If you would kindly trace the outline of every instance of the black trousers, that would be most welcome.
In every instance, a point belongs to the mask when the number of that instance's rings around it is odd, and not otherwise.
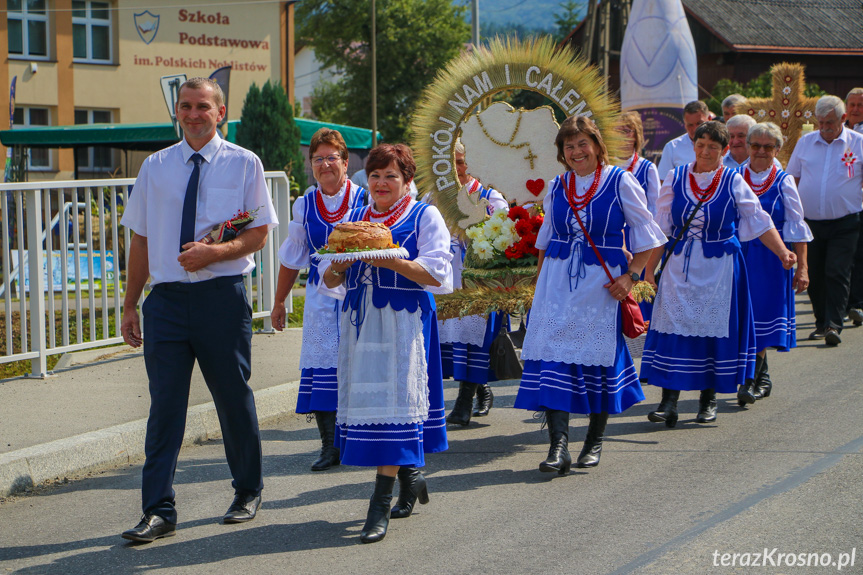
[[[197,360],[216,407],[224,440],[225,453],[236,493],[258,494],[263,488],[261,443],[253,393],[247,382],[251,372],[251,309],[247,301],[242,276],[231,276],[195,283],[156,284],[142,306],[144,320],[144,351],[151,401],[145,443],[146,460],[143,469],[142,504],[143,512],[157,514],[173,524],[177,522],[173,485],[178,456],[183,441],[192,371]]]
[[[806,220],[814,236],[808,247],[808,257],[810,284],[808,288],[808,294],[813,307],[816,329],[821,330],[833,327],[841,331],[848,302],[852,271],[860,230],[859,214],[855,213],[841,218],[829,220]]]
[[[857,250],[854,259],[853,269],[851,277],[851,282],[848,305],[848,309],[854,308],[863,309],[863,217],[861,217],[860,228],[857,245]]]

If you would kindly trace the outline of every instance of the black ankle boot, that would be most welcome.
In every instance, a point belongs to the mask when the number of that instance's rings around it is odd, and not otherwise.
[[[765,398],[770,396],[772,389],[772,382],[768,370],[768,364],[766,354],[762,362],[760,371],[756,372],[756,386],[761,395],[761,398]]]
[[[543,472],[556,472],[560,475],[565,475],[569,473],[572,461],[568,448],[569,413],[565,411],[557,410],[546,410],[546,417],[550,438],[550,448],[548,454],[547,459],[539,464],[539,470]]]
[[[760,392],[759,392],[754,379],[746,379],[744,385],[740,386],[737,395],[738,401],[738,405],[742,407],[748,404],[755,403],[756,400],[761,398]],[[756,377],[760,370],[763,361],[762,357],[756,355],[755,368],[754,372]]]
[[[418,499],[420,504],[427,504],[429,499],[426,480],[418,468],[402,466],[398,472],[398,476],[400,488],[399,495],[396,505],[392,508],[390,518],[393,519],[410,517],[415,504]]]
[[[708,423],[716,420],[717,406],[715,389],[706,389],[701,391],[699,402],[699,411],[695,420],[699,423]]]
[[[653,422],[664,422],[668,428],[673,428],[677,425],[678,417],[677,404],[680,392],[679,390],[667,389],[663,388],[661,401],[656,411],[648,413],[648,419]]]
[[[372,543],[382,540],[385,536],[387,531],[390,514],[390,506],[392,498],[392,493],[395,481],[395,477],[390,477],[378,474],[376,477],[375,489],[371,498],[366,521],[361,532],[360,538],[363,543]]]
[[[450,423],[465,426],[469,425],[470,420],[473,407],[473,398],[478,384],[464,381],[460,381],[459,392],[452,411],[446,419],[447,423]]]
[[[478,417],[487,416],[493,404],[494,397],[491,388],[489,384],[479,384],[476,390],[476,406],[472,416]]]
[[[583,448],[576,463],[576,468],[583,468],[596,467],[600,460],[601,453],[604,434],[609,415],[606,411],[599,413],[590,413],[589,424]]]
[[[319,458],[312,464],[311,471],[322,471],[340,465],[340,455],[339,448],[335,447],[335,436],[336,412],[331,412],[317,411],[315,416],[322,443],[322,447]]]

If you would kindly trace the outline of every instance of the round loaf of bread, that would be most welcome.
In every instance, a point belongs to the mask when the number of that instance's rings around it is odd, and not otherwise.
[[[386,225],[379,223],[358,221],[340,223],[335,226],[328,239],[328,246],[330,250],[340,252],[350,249],[386,249],[394,247],[390,230]]]

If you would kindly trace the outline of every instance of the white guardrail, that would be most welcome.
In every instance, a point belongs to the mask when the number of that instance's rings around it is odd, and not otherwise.
[[[119,333],[131,231],[119,223],[135,179],[101,179],[0,184],[0,214],[2,218],[2,281],[0,293],[3,303],[3,328],[0,334],[0,363],[31,360],[31,377],[44,378],[47,374],[47,356],[122,343]],[[266,181],[281,225],[270,231],[265,248],[255,254],[256,268],[245,279],[254,318],[263,318],[263,332],[272,332],[270,317],[279,270],[278,249],[287,233],[290,211],[289,182],[284,172],[265,172]],[[290,312],[292,297],[286,303]]]

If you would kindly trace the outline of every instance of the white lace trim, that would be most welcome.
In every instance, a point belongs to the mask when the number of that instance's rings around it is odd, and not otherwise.
[[[705,258],[699,240],[693,244],[687,271],[684,251],[671,257],[662,275],[657,297],[655,301],[650,328],[660,333],[673,334],[685,336],[726,338],[729,334],[729,320],[733,282],[733,255],[726,255],[716,258]]]
[[[441,343],[462,343],[482,347],[484,341],[488,323],[488,318],[480,315],[473,315],[460,318],[455,318],[439,321],[439,338]]]
[[[578,278],[578,283],[570,292],[570,280],[568,270],[569,260],[546,259],[538,280],[522,353],[522,359],[597,366],[611,366],[614,362],[617,341],[616,324],[619,304],[602,285],[609,281],[601,266],[584,266],[584,277]],[[612,275],[620,275],[622,272],[619,266],[610,268]]]
[[[429,405],[428,377],[420,312],[395,311],[389,305],[382,309],[372,306],[372,289],[367,289],[365,296],[365,314],[358,338],[356,326],[351,323],[352,313],[341,313],[341,336],[338,358],[338,423],[352,425],[420,423],[428,419]]]
[[[334,309],[326,310],[316,310],[306,307],[303,316],[303,334],[300,361],[300,369],[320,369],[337,367],[339,343],[339,333],[338,314]],[[333,298],[323,298],[333,303]]]
[[[427,291],[436,294],[445,294],[452,293],[453,289],[453,284],[451,275],[445,276],[435,271],[431,264],[424,261],[422,255],[413,260],[424,269],[436,280],[442,285],[436,286],[426,285]],[[448,270],[451,274],[451,265]]]

